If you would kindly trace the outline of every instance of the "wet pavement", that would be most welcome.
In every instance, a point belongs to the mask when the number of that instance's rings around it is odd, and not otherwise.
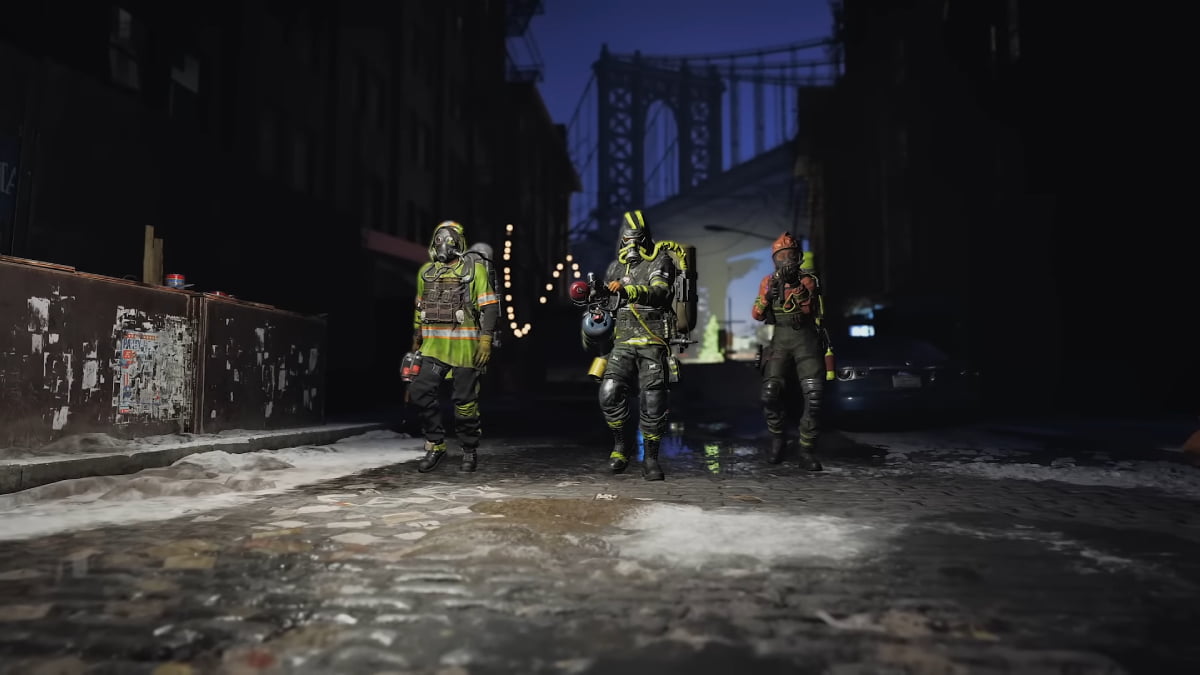
[[[413,462],[377,469],[237,506],[160,522],[63,534],[0,544],[0,673],[12,674],[475,673],[1039,673],[1198,672],[1200,649],[1192,633],[1200,621],[1200,503],[1147,490],[968,477],[927,469],[914,456],[901,472],[888,469],[883,451],[830,434],[823,442],[827,471],[817,474],[763,463],[766,442],[711,418],[690,419],[663,447],[667,481],[647,483],[636,474],[606,475],[602,424],[589,406],[562,400],[545,404],[541,435],[513,410],[496,413],[475,474],[459,473],[456,451],[432,474],[417,474]]]

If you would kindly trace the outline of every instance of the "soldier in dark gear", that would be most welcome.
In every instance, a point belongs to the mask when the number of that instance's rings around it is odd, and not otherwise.
[[[614,445],[610,457],[610,468],[615,474],[624,471],[629,462],[629,392],[636,384],[640,393],[640,427],[644,440],[643,477],[647,480],[664,480],[664,474],[659,463],[661,440],[666,432],[669,400],[668,376],[671,360],[668,338],[674,317],[672,307],[675,266],[662,246],[655,245],[639,210],[625,213],[616,260],[609,265],[603,281],[604,288],[624,301],[615,312],[612,349],[600,384],[599,401],[603,414],[612,434]]]
[[[787,441],[784,426],[786,416],[785,399],[787,375],[794,370],[804,401],[804,408],[799,424],[799,458],[801,466],[810,471],[819,471],[823,468],[815,453],[819,431],[820,411],[825,381],[830,374],[824,357],[831,356],[827,338],[820,324],[822,319],[818,280],[811,270],[802,268],[802,251],[791,233],[784,233],[772,245],[772,257],[776,271],[762,280],[752,311],[752,318],[774,326],[772,339],[763,352],[762,369],[763,381],[762,398],[767,426],[772,438],[770,462],[776,464],[783,462]]]
[[[478,401],[481,376],[491,357],[493,338],[498,317],[499,300],[485,264],[468,254],[462,225],[446,220],[435,229],[429,249],[430,259],[418,272],[413,351],[420,354],[420,371],[409,387],[410,400],[420,413],[426,453],[417,465],[421,473],[435,469],[446,455],[445,434],[439,402],[442,383],[451,378],[456,433],[462,448],[462,471],[474,471],[477,466],[477,450],[481,434]]]

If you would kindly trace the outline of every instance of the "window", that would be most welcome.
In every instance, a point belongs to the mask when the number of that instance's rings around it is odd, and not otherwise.
[[[1014,62],[1019,59],[1020,55],[1019,20],[1019,0],[1008,0],[1008,55],[1010,62]]]
[[[433,169],[432,134],[431,128],[427,123],[414,119],[412,129],[411,160],[422,168]]]
[[[418,241],[426,242],[431,239],[435,225],[432,221],[432,217],[429,211],[424,209],[419,209],[419,228],[421,236],[418,237]]]
[[[364,219],[363,226],[371,229],[382,230],[384,224],[383,220],[384,216],[383,210],[384,202],[382,183],[377,177],[371,176],[366,180],[363,209]]]
[[[259,128],[259,170],[264,174],[269,176],[275,174],[278,161],[278,153],[279,133],[277,116],[273,110],[264,109],[260,111]]]
[[[422,122],[421,127],[422,148],[421,165],[425,170],[432,170],[434,167],[434,155],[432,145],[433,139],[432,128],[429,124]]]
[[[122,8],[114,8],[110,30],[109,51],[110,76],[115,84],[134,90],[140,90],[140,72],[138,59],[143,37],[141,23],[135,19],[130,12]]]
[[[420,157],[420,124],[414,115],[410,115],[411,120],[409,137],[410,137],[410,150],[409,157],[411,162],[419,163]]]
[[[313,160],[314,150],[311,135],[307,131],[297,128],[293,134],[291,147],[290,168],[290,183],[292,188],[298,192],[311,193],[313,189]]]
[[[420,73],[426,68],[425,49],[425,39],[423,31],[414,26],[410,34],[409,46],[410,56],[410,65],[413,73]]]
[[[366,95],[362,110],[378,128],[383,128],[385,117],[385,102],[383,94],[382,78],[376,73],[370,72],[366,77]]]
[[[398,237],[402,235],[406,228],[404,217],[399,206],[396,192],[393,188],[388,195],[388,208],[389,214],[387,231],[390,235]]]
[[[199,97],[200,91],[200,65],[199,60],[196,56],[189,54],[184,54],[172,68],[170,88],[168,94],[168,106],[171,117],[188,119],[199,121],[200,115]]]
[[[366,109],[368,94],[368,81],[369,75],[364,58],[359,57],[354,60],[354,72],[352,78],[352,86],[351,99],[352,105],[355,111],[361,113]]]
[[[460,121],[463,117],[462,94],[463,88],[457,83],[453,83],[448,87],[447,96],[448,115],[452,121]]]
[[[316,31],[312,30],[310,24],[305,18],[298,17],[289,22],[287,34],[287,39],[295,54],[298,61],[303,65],[312,68],[315,64],[315,54],[314,49],[315,43],[313,37]]]

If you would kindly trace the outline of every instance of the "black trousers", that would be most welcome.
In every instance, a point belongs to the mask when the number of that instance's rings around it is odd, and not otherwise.
[[[762,370],[763,379],[762,400],[768,431],[774,435],[785,435],[786,399],[785,393],[788,375],[794,371],[804,399],[804,406],[799,425],[799,440],[802,447],[811,448],[815,443],[819,433],[820,412],[825,380],[824,352],[820,339],[812,325],[799,328],[780,325],[775,328],[772,340],[764,351]]]
[[[441,412],[440,393],[447,374],[452,371],[451,386],[451,401],[454,407],[454,430],[463,448],[473,449],[478,446],[481,435],[480,414],[478,404],[481,379],[481,371],[475,368],[461,367],[454,368],[436,359],[426,356],[422,358],[421,370],[409,387],[410,402],[417,410],[421,421],[422,431],[427,441],[438,444],[445,440],[445,427]]]
[[[660,440],[666,432],[669,400],[667,369],[668,349],[662,345],[634,346],[621,344],[614,347],[610,354],[599,392],[599,402],[606,421],[610,428],[619,429],[625,428],[629,415],[629,391],[636,386],[640,394],[640,427],[644,437],[649,440]]]

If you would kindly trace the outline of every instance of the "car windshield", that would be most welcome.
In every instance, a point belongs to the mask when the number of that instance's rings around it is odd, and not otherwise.
[[[921,339],[890,336],[882,337],[844,339],[833,345],[836,357],[849,360],[866,359],[881,361],[911,361],[919,363],[937,363],[949,360],[949,356],[927,341]]]

